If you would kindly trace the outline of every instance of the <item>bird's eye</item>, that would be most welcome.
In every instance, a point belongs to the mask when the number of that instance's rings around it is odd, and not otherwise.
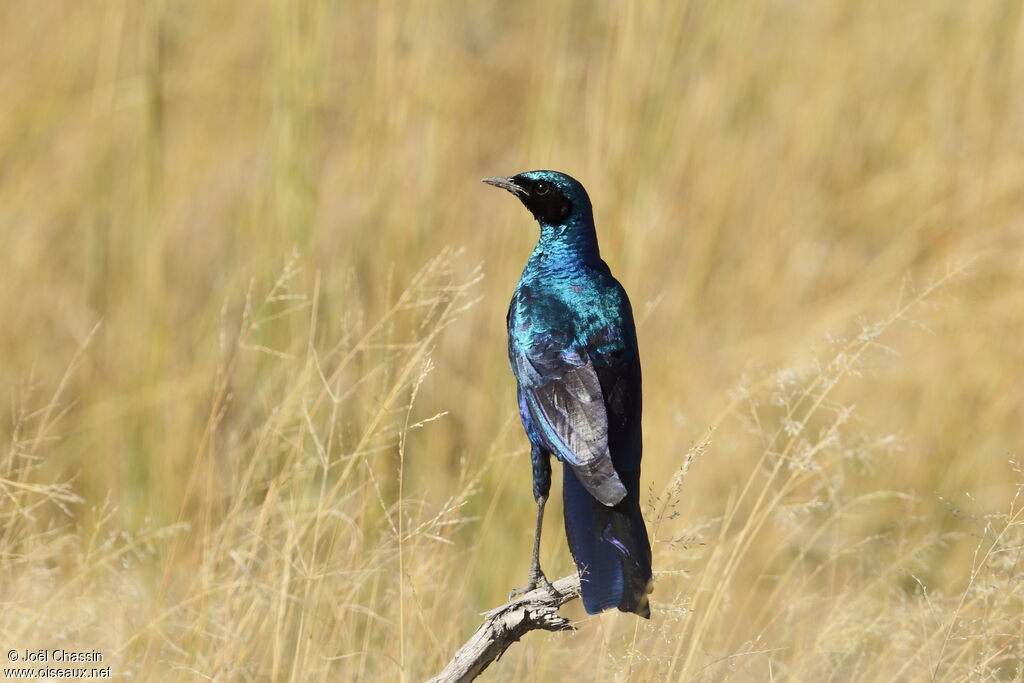
[[[550,185],[546,182],[540,181],[535,185],[534,190],[535,194],[539,196],[543,196],[549,193],[550,189]]]

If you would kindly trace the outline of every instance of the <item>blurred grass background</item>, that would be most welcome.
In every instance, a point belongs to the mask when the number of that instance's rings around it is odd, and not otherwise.
[[[419,680],[437,672],[480,619],[526,576],[533,513],[526,442],[518,423],[503,334],[507,301],[537,232],[523,208],[478,179],[543,167],[570,172],[591,191],[604,257],[630,293],[637,314],[645,377],[645,475],[658,576],[650,624],[618,613],[580,620],[577,635],[532,634],[484,675],[490,680],[1022,680],[1021,472],[1024,343],[1024,51],[1020,2],[470,2],[52,2],[0,7],[0,228],[4,237],[0,299],[0,384],[8,390],[0,484],[0,642],[11,648],[98,649],[124,680]],[[541,557],[552,577],[572,569],[553,504]]]

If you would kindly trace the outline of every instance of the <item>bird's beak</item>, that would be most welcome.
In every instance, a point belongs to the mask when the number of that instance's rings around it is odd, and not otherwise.
[[[518,196],[523,196],[527,194],[526,190],[515,183],[511,177],[490,177],[482,179],[481,181],[490,185],[504,189]]]

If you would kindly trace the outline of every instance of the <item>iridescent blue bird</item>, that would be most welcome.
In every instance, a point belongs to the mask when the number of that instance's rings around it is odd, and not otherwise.
[[[515,290],[507,316],[509,360],[518,385],[519,412],[531,446],[534,497],[537,504],[535,539],[528,584],[512,592],[514,596],[540,586],[555,592],[540,568],[539,549],[544,508],[551,487],[551,454],[563,463],[564,521],[569,547],[579,572],[584,606],[589,615],[613,608],[649,617],[648,595],[652,588],[651,549],[639,504],[641,457],[641,372],[633,314],[627,295],[600,256],[590,199],[580,182],[559,172],[539,170],[508,177],[485,178],[484,182],[507,190],[519,198],[540,224],[540,237]]]

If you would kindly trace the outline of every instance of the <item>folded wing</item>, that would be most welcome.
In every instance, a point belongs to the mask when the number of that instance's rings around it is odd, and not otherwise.
[[[549,345],[540,349],[531,349],[529,353],[515,353],[514,369],[531,416],[547,447],[554,455],[571,466],[578,480],[591,495],[606,506],[617,505],[628,493],[613,466],[608,444],[608,421],[604,398],[597,373],[585,349],[571,346],[565,349],[556,349]]]

